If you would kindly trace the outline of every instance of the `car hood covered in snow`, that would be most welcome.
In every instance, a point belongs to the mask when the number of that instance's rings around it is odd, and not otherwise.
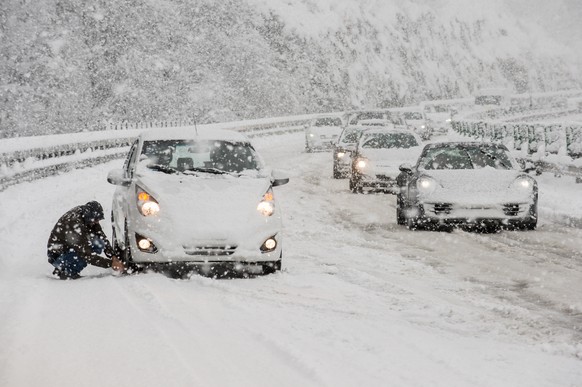
[[[448,170],[425,170],[421,175],[430,176],[438,182],[436,190],[430,196],[430,200],[440,200],[448,202],[476,203],[495,202],[502,200],[511,201],[517,201],[521,202],[530,200],[532,195],[532,189],[519,189],[513,186],[514,181],[520,176],[524,175],[521,171],[513,170],[501,170],[490,167],[478,169]]]
[[[201,173],[197,175],[187,175],[183,174],[169,175],[157,172],[146,171],[139,176],[139,184],[160,203],[160,221],[170,228],[174,238],[181,241],[198,240],[222,240],[235,243],[245,235],[252,231],[254,224],[265,223],[265,218],[257,210],[257,206],[270,186],[269,178],[262,177],[237,177],[230,175],[214,175]]]

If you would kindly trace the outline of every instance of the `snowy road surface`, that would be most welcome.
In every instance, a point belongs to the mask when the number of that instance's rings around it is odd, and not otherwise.
[[[0,386],[481,386],[582,386],[582,230],[561,225],[560,214],[581,213],[580,185],[543,175],[540,180],[540,223],[537,231],[484,234],[462,232],[412,232],[395,224],[395,198],[390,195],[353,195],[347,190],[347,180],[331,180],[330,153],[304,154],[301,133],[254,140],[272,167],[288,170],[292,181],[274,192],[284,211],[285,232],[283,272],[268,276],[215,280],[194,275],[190,280],[173,280],[156,273],[115,278],[108,269],[88,268],[83,279],[63,282],[49,277],[50,269],[45,256],[46,240],[56,219],[69,208],[92,199],[102,202],[108,214],[114,187],[104,182],[107,171],[122,164],[118,161],[12,187],[0,194]],[[103,228],[111,230],[107,219]]]

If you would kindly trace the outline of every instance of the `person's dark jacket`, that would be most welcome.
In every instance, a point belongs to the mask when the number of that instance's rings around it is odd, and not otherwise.
[[[98,222],[103,219],[103,211],[101,205],[97,202],[92,201],[84,205],[75,207],[64,214],[58,221],[54,227],[50,235],[47,246],[47,253],[50,264],[61,255],[67,252],[74,251],[79,257],[83,259],[89,264],[101,267],[112,267],[112,262],[111,258],[114,254],[112,247]],[[93,251],[93,245],[95,238],[101,239],[104,244],[103,249],[105,254],[109,259],[103,257],[97,254]]]

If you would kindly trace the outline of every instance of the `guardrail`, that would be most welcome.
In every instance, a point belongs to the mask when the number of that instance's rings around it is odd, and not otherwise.
[[[475,120],[453,120],[452,125],[453,130],[459,134],[473,138],[503,143],[511,149],[522,150],[527,154],[531,155],[536,153],[545,154],[567,155],[573,158],[582,158],[582,124],[574,123],[569,124],[551,123],[509,122],[490,122]]]
[[[0,144],[0,192],[12,185],[42,178],[67,170],[86,167],[124,157],[127,153],[127,149],[142,130],[119,130],[105,131],[9,139],[4,139]],[[317,115],[304,115],[300,116],[275,118],[239,122],[199,125],[198,128],[217,128],[233,130],[243,132],[249,137],[275,135],[300,131],[304,131],[304,125]]]
[[[520,151],[522,158],[533,162],[544,170],[560,174],[575,176],[577,183],[582,183],[582,123],[551,123],[524,121],[529,120],[546,119],[579,112],[578,110],[564,109],[554,109],[546,111],[521,114],[517,117],[507,117],[502,120],[493,120],[487,121],[480,119],[461,118],[451,122],[453,130],[462,135],[478,140],[502,143],[510,149]],[[486,113],[480,117],[488,116]]]

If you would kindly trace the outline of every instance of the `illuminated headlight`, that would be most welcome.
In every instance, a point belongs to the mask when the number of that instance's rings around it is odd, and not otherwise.
[[[420,127],[421,129],[425,129],[427,127],[425,125],[421,125]]]
[[[157,252],[157,248],[151,240],[141,235],[136,233],[135,235],[136,241],[136,243],[140,251],[150,253],[155,253]]]
[[[140,239],[138,242],[138,247],[142,250],[147,250],[151,248],[152,243],[147,239]]]
[[[451,118],[448,118],[444,121],[448,123],[452,122],[452,119]]]
[[[160,210],[159,204],[150,194],[146,192],[141,188],[137,187],[137,205],[140,212],[143,216],[154,216],[158,214]]]
[[[345,152],[338,152],[337,154],[337,158],[340,159],[344,157],[345,156]]]
[[[532,189],[534,185],[534,182],[532,178],[527,176],[521,176],[517,178],[516,178],[512,184],[512,187],[521,190],[528,190],[528,191]]]
[[[366,160],[358,160],[356,163],[356,167],[361,170],[366,168],[368,164]]]
[[[311,137],[315,137],[315,134],[311,133],[308,135]]]
[[[263,196],[262,200],[259,203],[257,207],[257,211],[262,215],[266,217],[273,215],[275,208],[274,196],[272,191],[270,188]]]
[[[276,249],[277,245],[277,242],[274,236],[270,237],[264,241],[260,248],[261,252],[271,252]]]
[[[427,195],[432,193],[433,192],[434,192],[437,187],[437,183],[433,178],[426,176],[422,176],[424,177],[420,177],[417,181],[417,187],[420,193]]]

